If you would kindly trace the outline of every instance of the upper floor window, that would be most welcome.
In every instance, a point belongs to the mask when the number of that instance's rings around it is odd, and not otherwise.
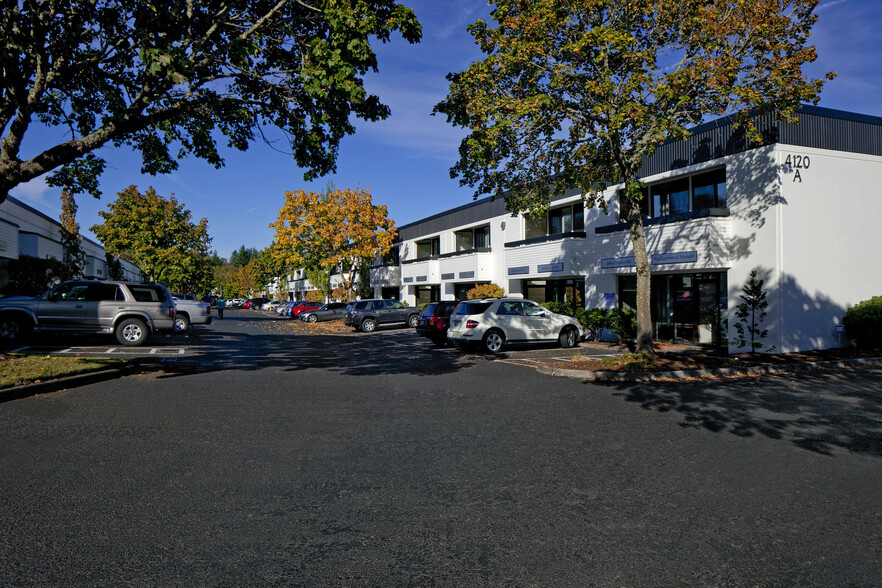
[[[399,248],[396,246],[392,246],[388,252],[383,255],[381,260],[383,265],[399,265]]]
[[[490,229],[489,224],[485,226],[458,231],[454,233],[457,252],[490,247]]]
[[[434,257],[438,257],[440,254],[440,237],[435,237],[425,240],[416,242],[417,254],[417,259],[421,259]]]
[[[650,185],[644,189],[644,196],[641,205],[645,217],[656,217],[686,213],[697,210],[727,207],[725,168],[713,170]],[[626,210],[620,205],[620,221],[626,221]]]
[[[580,201],[575,203],[550,209],[547,214],[537,218],[529,215],[525,217],[525,238],[528,239],[558,234],[584,230],[584,203]]]

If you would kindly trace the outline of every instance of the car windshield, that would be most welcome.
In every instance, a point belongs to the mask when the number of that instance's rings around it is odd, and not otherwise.
[[[469,301],[467,302],[461,302],[456,308],[454,315],[478,315],[482,314],[493,304],[489,302],[473,302]]]

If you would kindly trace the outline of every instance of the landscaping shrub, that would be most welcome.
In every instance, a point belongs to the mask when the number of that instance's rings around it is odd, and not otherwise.
[[[877,348],[882,347],[882,296],[875,296],[848,309],[843,320],[843,324],[846,330],[846,334],[860,347],[867,348]]]
[[[487,298],[500,298],[505,296],[505,292],[503,288],[493,283],[487,284],[480,284],[471,289],[467,293],[467,298],[470,300],[475,300]]]
[[[626,340],[633,340],[636,336],[636,315],[629,310],[618,308],[610,310],[607,315],[607,319],[606,328],[611,329],[616,336],[619,344]]]
[[[598,340],[603,329],[607,328],[608,324],[608,317],[610,310],[603,308],[597,308],[589,310],[584,310],[579,314],[578,319],[588,332],[590,338],[594,340]]]
[[[545,308],[554,313],[563,315],[568,316],[573,316],[573,311],[572,306],[569,302],[550,301],[540,304]]]
[[[307,301],[316,302],[323,302],[324,298],[324,294],[319,290],[311,290],[306,293],[305,298]]]

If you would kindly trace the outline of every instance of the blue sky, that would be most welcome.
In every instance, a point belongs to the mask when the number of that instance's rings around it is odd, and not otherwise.
[[[366,78],[367,87],[393,110],[389,119],[378,123],[357,122],[357,134],[342,141],[336,174],[307,183],[280,141],[278,151],[258,141],[246,152],[224,151],[226,166],[219,171],[197,159],[183,159],[178,172],[165,176],[141,176],[139,157],[125,149],[105,149],[100,152],[109,164],[101,179],[102,199],[80,196],[78,218],[83,234],[95,240],[87,228],[101,221],[97,211],[105,209],[120,191],[133,184],[143,190],[152,185],[162,196],[174,195],[198,219],[207,217],[213,247],[223,258],[242,245],[261,249],[270,243],[274,235],[268,224],[275,221],[286,191],[302,189],[321,192],[330,181],[340,188],[369,188],[375,204],[385,204],[396,224],[402,225],[472,201],[472,191],[449,177],[463,132],[448,125],[442,116],[431,116],[432,107],[447,95],[446,73],[463,69],[482,56],[465,27],[489,12],[483,0],[401,0],[414,9],[423,27],[423,41],[413,46],[398,38],[378,47],[379,72]],[[828,71],[838,72],[838,77],[826,85],[821,97],[820,106],[882,117],[882,0],[822,0],[817,10],[819,18],[812,37],[820,58],[806,69],[808,74],[818,78]],[[11,194],[55,219],[60,215],[59,193],[39,179],[13,190]],[[63,140],[61,135],[46,140]]]

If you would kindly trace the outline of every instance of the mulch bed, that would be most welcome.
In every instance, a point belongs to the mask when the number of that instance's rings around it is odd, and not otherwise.
[[[653,365],[639,371],[662,372],[688,370],[710,370],[726,368],[746,368],[762,366],[781,366],[839,360],[874,358],[882,357],[882,350],[864,350],[851,347],[780,354],[742,353],[729,355],[715,354],[706,349],[661,343],[656,343],[657,355]],[[630,371],[624,362],[611,363],[585,357],[581,358],[574,358],[569,361],[548,362],[554,367],[572,370],[621,372]],[[590,346],[603,344],[587,343],[580,346],[580,353],[590,356]],[[622,354],[627,354],[628,350],[620,347]],[[611,344],[614,348],[619,346]]]

